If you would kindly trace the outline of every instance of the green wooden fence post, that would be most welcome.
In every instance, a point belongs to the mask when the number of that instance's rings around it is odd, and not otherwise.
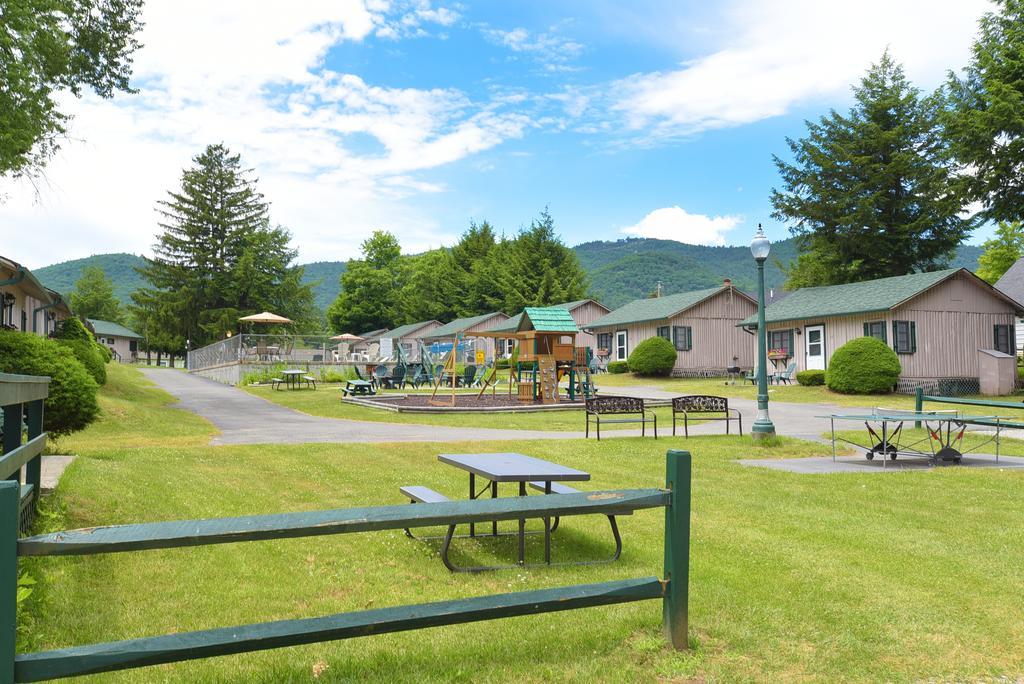
[[[22,404],[18,403],[3,407],[3,418],[4,424],[2,453],[8,453],[16,449],[21,445],[22,432]],[[20,482],[20,469],[11,475],[6,479]]]
[[[690,526],[691,476],[691,454],[687,451],[669,450],[666,455],[666,488],[672,491],[671,502],[665,509],[664,578],[668,583],[663,602],[663,620],[666,637],[676,650],[688,649],[688,594]]]
[[[11,684],[14,680],[14,672],[16,645],[17,578],[17,541],[19,529],[20,485],[13,481],[0,481],[0,684]]]
[[[26,411],[26,420],[28,428],[28,439],[30,440],[42,434],[43,430],[43,413],[44,399],[38,399],[27,404]],[[38,455],[26,464],[25,477],[25,483],[33,486],[33,501],[37,502],[41,494],[41,455]]]
[[[920,413],[923,409],[923,388],[918,386],[915,390],[915,412]],[[915,421],[915,429],[921,429],[921,421]]]

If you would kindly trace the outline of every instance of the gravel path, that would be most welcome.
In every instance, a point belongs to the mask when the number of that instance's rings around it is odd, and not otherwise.
[[[220,432],[210,443],[217,444],[300,443],[331,442],[437,442],[552,439],[583,439],[583,431],[576,432],[455,427],[350,420],[311,416],[257,397],[237,388],[176,370],[150,368],[141,370],[155,384],[178,399],[180,408],[191,410],[213,423]],[[819,440],[828,423],[814,417],[835,411],[837,407],[808,404],[785,404],[772,402],[771,413],[780,434]],[[608,394],[664,399],[675,395],[654,388],[622,387],[609,390]],[[755,401],[729,400],[743,415],[745,433],[749,428],[755,413]],[[710,423],[691,428],[691,433],[718,433],[723,431],[721,424]],[[605,438],[639,436],[640,430],[611,430],[605,433]]]

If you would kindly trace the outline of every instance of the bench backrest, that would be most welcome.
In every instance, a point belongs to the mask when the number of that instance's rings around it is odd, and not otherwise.
[[[690,395],[672,398],[673,412],[703,413],[701,412],[724,412],[728,411],[728,400],[724,397],[709,395]]]
[[[595,397],[586,399],[586,411],[591,413],[602,414],[641,413],[644,411],[644,399],[632,397],[612,396],[605,396],[603,397]]]

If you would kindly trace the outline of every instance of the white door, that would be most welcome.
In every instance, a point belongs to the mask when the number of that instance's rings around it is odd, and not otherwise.
[[[805,368],[808,370],[825,370],[826,366],[824,328],[823,324],[814,326],[808,326],[804,328],[805,348]]]
[[[628,356],[627,341],[627,330],[616,331],[615,359],[621,361],[626,360]]]

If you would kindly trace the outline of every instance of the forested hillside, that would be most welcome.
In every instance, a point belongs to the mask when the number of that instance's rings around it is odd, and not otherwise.
[[[756,269],[747,246],[717,247],[684,244],[673,241],[637,238],[614,241],[598,241],[581,244],[574,249],[590,280],[590,291],[593,297],[614,308],[634,299],[649,296],[661,281],[663,294],[715,286],[728,276],[741,289],[752,290],[756,287]],[[142,257],[124,253],[114,253],[73,260],[37,269],[33,272],[45,285],[63,293],[69,293],[87,265],[100,265],[114,284],[115,294],[123,304],[130,303],[130,293],[144,283],[133,267],[143,265]],[[347,263],[326,261],[306,264],[304,282],[316,282],[314,294],[316,306],[323,311],[335,300],[340,290],[339,280]],[[785,277],[776,262],[787,263],[797,255],[794,240],[790,239],[773,244],[766,270],[767,287],[781,287]],[[976,270],[981,247],[963,245],[951,265]]]

